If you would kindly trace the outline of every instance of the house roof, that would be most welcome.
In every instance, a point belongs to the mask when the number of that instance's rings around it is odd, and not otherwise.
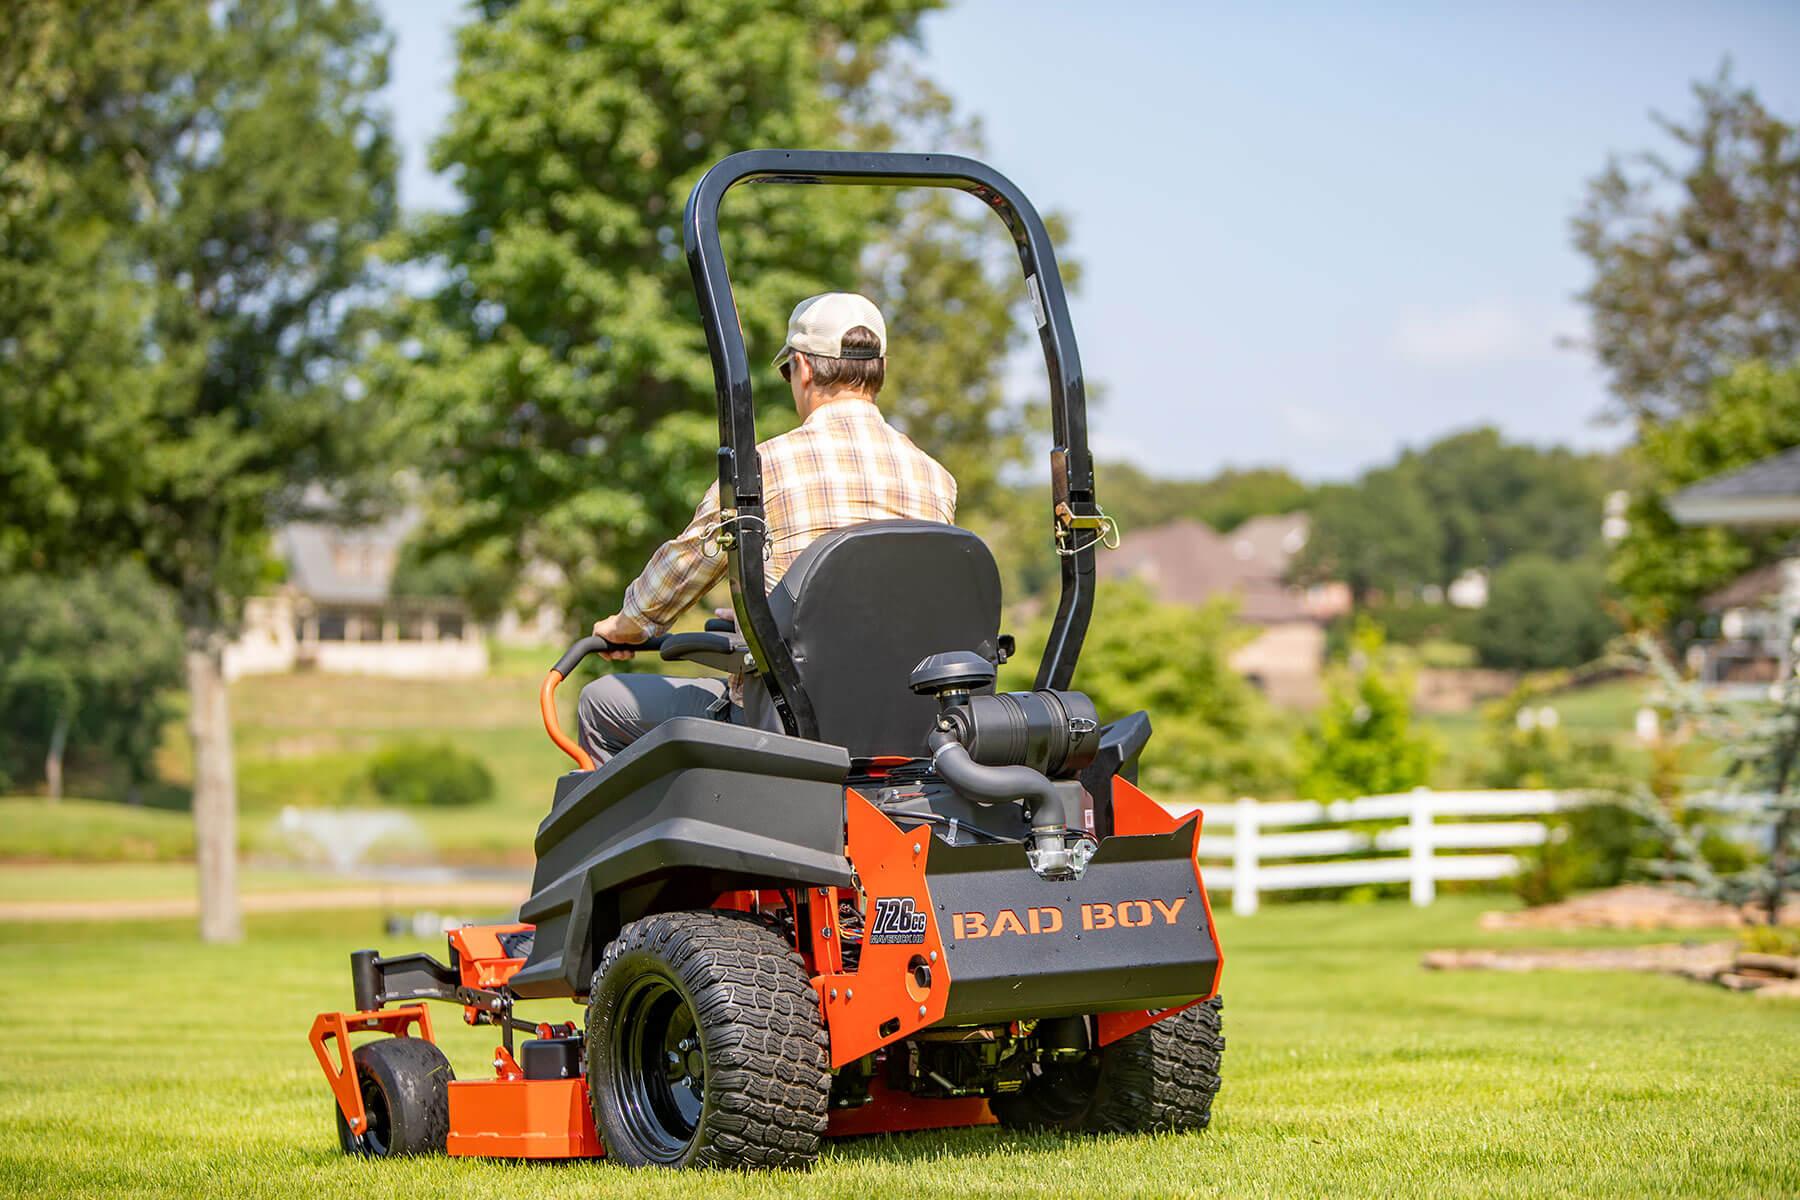
[[[1782,589],[1782,564],[1778,562],[1758,567],[1740,576],[1724,587],[1706,596],[1701,603],[1702,610],[1711,613],[1722,612],[1731,609],[1759,607],[1778,596]]]
[[[1253,564],[1261,571],[1277,577],[1284,576],[1293,558],[1305,546],[1310,530],[1310,520],[1304,512],[1252,517],[1224,536],[1238,559]]]
[[[276,537],[287,565],[290,586],[317,602],[361,605],[380,604],[387,600],[402,544],[419,523],[418,512],[408,509],[372,525],[344,527],[321,523],[295,522],[280,528]]]
[[[1300,597],[1282,581],[1287,560],[1265,552],[1268,530],[1258,529],[1245,538],[1220,534],[1196,520],[1181,520],[1163,526],[1127,534],[1118,550],[1100,555],[1098,570],[1103,578],[1141,580],[1164,602],[1200,605],[1222,595],[1236,598],[1242,619],[1259,625],[1309,620]],[[1276,529],[1273,544],[1278,549],[1288,528]]]
[[[1675,519],[1683,525],[1783,526],[1800,524],[1800,447],[1795,447],[1728,473],[1715,476],[1680,491],[1671,498],[1669,508]]]

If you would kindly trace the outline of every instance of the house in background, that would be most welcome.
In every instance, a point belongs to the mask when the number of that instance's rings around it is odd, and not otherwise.
[[[225,651],[226,678],[301,670],[411,678],[445,678],[481,675],[489,666],[484,630],[471,620],[462,602],[452,598],[394,597],[389,592],[402,547],[420,518],[407,510],[381,523],[353,528],[298,522],[279,529],[274,540],[287,568],[287,580],[277,591],[248,600],[242,634]]]
[[[1755,568],[1702,600],[1701,607],[1708,616],[1711,636],[1693,642],[1687,650],[1687,666],[1701,682],[1709,684],[1745,684],[1766,685],[1777,678],[1783,653],[1783,627],[1779,607],[1788,563],[1778,562]]]
[[[1235,600],[1240,621],[1258,628],[1257,637],[1232,655],[1232,666],[1278,703],[1309,707],[1321,698],[1327,622],[1349,611],[1352,597],[1346,584],[1336,582],[1308,587],[1287,583],[1286,576],[1292,561],[1306,543],[1311,524],[1304,514],[1256,517],[1223,535],[1200,521],[1184,520],[1129,535],[1117,551],[1101,556],[1097,567],[1103,578],[1139,580],[1164,602],[1199,606],[1221,596]]]
[[[1705,681],[1719,684],[1761,687],[1794,669],[1791,634],[1800,626],[1800,552],[1790,549],[1789,557],[1748,572],[1702,602],[1707,612],[1719,618],[1718,638],[1696,643],[1690,650],[1690,664]],[[1715,525],[1758,530],[1800,529],[1800,447],[1795,447],[1736,470],[1694,484],[1671,496],[1668,509],[1677,522],[1685,526]]]

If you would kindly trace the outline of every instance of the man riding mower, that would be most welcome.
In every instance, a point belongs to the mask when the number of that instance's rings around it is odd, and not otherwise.
[[[516,925],[464,927],[450,934],[448,965],[425,955],[352,954],[355,1011],[320,1014],[310,1040],[335,1094],[345,1151],[555,1158],[603,1155],[630,1165],[788,1167],[812,1163],[824,1137],[996,1123],[1009,1128],[1102,1131],[1204,1128],[1220,1081],[1219,947],[1197,861],[1199,817],[1178,822],[1133,785],[1151,724],[1142,712],[1102,722],[1088,697],[1069,688],[1093,604],[1094,552],[1107,527],[1095,499],[1081,371],[1055,257],[1038,214],[1012,183],[982,163],[949,156],[765,150],[730,155],[701,178],[688,202],[683,230],[717,382],[721,443],[716,511],[704,524],[729,576],[736,623],[625,644],[598,635],[577,641],[548,674],[540,699],[549,736],[575,760],[536,835],[533,889]],[[983,199],[1007,224],[1023,266],[1051,382],[1053,538],[1061,569],[1061,597],[1032,692],[994,693],[996,670],[1013,648],[1001,629],[999,572],[980,539],[941,520],[885,519],[839,527],[811,541],[768,588],[772,494],[755,439],[750,373],[717,231],[720,198],[737,183],[815,183],[955,187]],[[745,715],[638,713],[620,737],[594,730],[604,763],[560,730],[553,693],[587,655],[634,649],[744,677]],[[494,1078],[457,1081],[432,1039],[427,998],[462,1004],[467,1022],[500,1026]],[[586,1004],[585,1024],[530,1022],[514,1014],[517,1001],[558,997]],[[752,694],[767,701],[768,724],[749,718]],[[387,1035],[350,1049],[351,1034]]]

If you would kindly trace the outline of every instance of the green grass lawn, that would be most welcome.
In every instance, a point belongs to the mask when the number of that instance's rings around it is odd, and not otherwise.
[[[170,863],[193,858],[193,824],[188,812],[136,807],[118,803],[73,799],[52,803],[37,797],[0,797],[0,860],[51,860],[67,862],[115,862]]]
[[[1576,687],[1550,695],[1542,703],[1556,710],[1561,728],[1574,740],[1591,744],[1603,742],[1612,746],[1624,763],[1640,770],[1647,765],[1647,750],[1636,739],[1634,722],[1637,710],[1643,705],[1650,685],[1642,678],[1622,678]],[[1436,786],[1448,787],[1479,785],[1481,764],[1490,751],[1486,743],[1485,704],[1466,712],[1418,715],[1416,724],[1436,736],[1440,752]]]
[[[196,894],[196,867],[190,862],[99,863],[54,862],[25,864],[13,863],[0,868],[0,901],[159,899],[190,897]],[[240,887],[247,892],[315,890],[367,886],[362,880],[316,872],[276,868],[247,867],[240,871]]]
[[[257,919],[243,948],[199,948],[184,923],[5,928],[0,933],[11,966],[0,989],[15,1026],[0,1067],[0,1194],[60,1196],[406,1197],[867,1196],[969,1195],[1794,1196],[1800,1188],[1800,1006],[1664,978],[1601,974],[1431,974],[1417,967],[1421,951],[1441,946],[1620,938],[1478,933],[1473,918],[1486,901],[1454,898],[1422,912],[1402,905],[1275,907],[1248,921],[1222,917],[1229,1045],[1214,1129],[1197,1135],[1086,1139],[1011,1136],[990,1129],[835,1144],[811,1174],[768,1177],[632,1173],[601,1163],[531,1165],[463,1160],[349,1161],[336,1153],[328,1094],[303,1037],[313,1013],[348,1002],[347,951],[365,945],[408,946],[381,938],[373,913]],[[482,1076],[492,1032],[461,1027],[452,1008],[439,1008],[439,1031],[459,1074]],[[538,1010],[560,1020],[571,1006],[545,1003]]]

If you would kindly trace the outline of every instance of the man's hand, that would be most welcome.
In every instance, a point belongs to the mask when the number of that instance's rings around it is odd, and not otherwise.
[[[633,644],[643,642],[647,633],[636,621],[621,614],[616,614],[594,623],[593,634],[615,644]],[[608,650],[601,653],[609,660],[621,661],[633,658],[634,652],[630,650]]]

